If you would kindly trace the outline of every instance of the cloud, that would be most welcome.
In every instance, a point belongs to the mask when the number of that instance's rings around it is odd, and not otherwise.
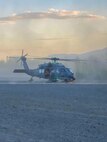
[[[50,8],[47,12],[35,12],[27,11],[23,13],[19,14],[13,13],[12,16],[4,17],[0,18],[0,23],[4,24],[8,23],[12,24],[17,21],[29,19],[42,19],[46,18],[53,19],[75,19],[73,18],[77,19],[75,18],[86,19],[106,19],[106,17],[104,16],[94,14],[84,11],[79,11],[73,10],[75,11],[63,10],[65,9],[61,10],[55,9],[54,8]]]

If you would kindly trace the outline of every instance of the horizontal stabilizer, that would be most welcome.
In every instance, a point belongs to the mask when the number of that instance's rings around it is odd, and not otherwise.
[[[26,72],[25,69],[16,69],[12,72],[17,73],[25,73]]]

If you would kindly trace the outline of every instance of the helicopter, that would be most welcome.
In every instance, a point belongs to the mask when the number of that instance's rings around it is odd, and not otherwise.
[[[66,67],[61,63],[57,62],[60,61],[70,61],[74,62],[76,61],[80,61],[82,60],[74,59],[61,59],[56,57],[50,58],[29,58],[25,57],[29,54],[25,54],[24,56],[24,52],[22,49],[22,54],[20,58],[17,61],[17,62],[22,61],[24,69],[14,69],[13,73],[24,73],[32,77],[30,79],[29,81],[33,81],[33,77],[44,78],[42,79],[47,79],[51,82],[58,82],[56,81],[60,80],[64,82],[73,82],[75,79],[74,72],[70,69]],[[34,69],[30,69],[27,62],[27,59],[45,60],[49,60],[52,62],[49,62],[38,65],[38,68]],[[11,58],[18,58],[16,57],[8,57]]]

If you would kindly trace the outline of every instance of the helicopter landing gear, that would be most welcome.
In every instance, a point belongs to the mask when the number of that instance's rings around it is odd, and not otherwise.
[[[69,83],[67,82],[71,82],[72,81],[68,79],[64,79],[64,82]]]
[[[33,77],[31,77],[29,81],[30,82],[34,81],[33,80]]]
[[[72,77],[72,81],[76,80],[74,76]]]
[[[73,76],[72,79],[66,79],[68,78],[64,79],[64,82],[68,83],[69,82],[73,82],[75,79]]]

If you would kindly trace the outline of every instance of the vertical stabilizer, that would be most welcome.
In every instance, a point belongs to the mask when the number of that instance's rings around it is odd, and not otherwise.
[[[29,71],[29,69],[28,65],[26,61],[26,57],[22,56],[24,57],[21,57],[22,63],[23,61],[23,66],[26,71]]]

